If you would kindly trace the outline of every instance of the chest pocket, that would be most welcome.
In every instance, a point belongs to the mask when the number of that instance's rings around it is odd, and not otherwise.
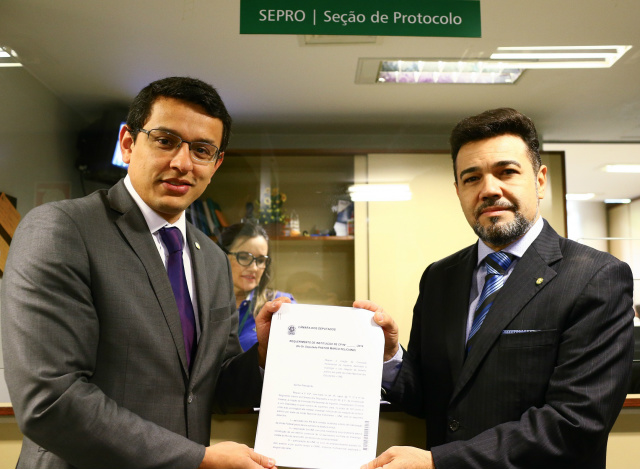
[[[557,344],[558,338],[557,330],[524,331],[515,331],[505,330],[501,335],[499,341],[499,348],[535,348],[552,346]]]
[[[231,306],[222,306],[224,307],[213,308],[209,309],[207,313],[207,317],[203,318],[210,323],[218,322],[230,319],[231,315]]]
[[[557,330],[542,330],[540,331],[521,331],[509,333],[502,333],[498,341],[498,368],[500,372],[500,378],[503,382],[504,389],[512,389],[515,393],[514,397],[518,407],[523,407],[517,410],[522,411],[526,408],[543,404],[549,382],[557,361],[559,335]]]

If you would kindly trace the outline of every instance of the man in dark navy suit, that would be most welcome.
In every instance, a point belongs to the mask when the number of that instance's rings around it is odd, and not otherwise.
[[[421,278],[419,296],[415,306],[408,350],[398,347],[396,322],[378,306],[365,300],[353,304],[376,311],[375,319],[384,329],[386,338],[384,383],[389,401],[401,404],[407,412],[426,419],[427,450],[409,447],[392,447],[363,468],[408,469],[494,468],[569,469],[605,468],[607,438],[626,397],[633,354],[632,275],[629,266],[610,255],[560,237],[540,215],[539,202],[545,195],[548,168],[541,164],[536,128],[529,118],[512,109],[496,109],[462,120],[452,131],[451,141],[456,191],[466,218],[480,241],[428,267]]]

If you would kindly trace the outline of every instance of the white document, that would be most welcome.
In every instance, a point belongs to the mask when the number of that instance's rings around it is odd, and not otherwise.
[[[373,312],[355,308],[293,304],[284,303],[273,317],[271,327],[255,447],[257,452],[275,459],[277,466],[311,469],[356,469],[376,457],[381,381],[384,347],[383,331],[373,320]]]

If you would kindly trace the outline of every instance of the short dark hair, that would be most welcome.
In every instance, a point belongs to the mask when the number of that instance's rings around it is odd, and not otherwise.
[[[456,161],[459,150],[465,144],[503,135],[513,135],[521,138],[527,146],[534,173],[537,174],[541,165],[541,159],[539,149],[539,142],[536,129],[532,120],[523,114],[511,108],[499,108],[486,111],[480,114],[463,119],[453,129],[450,138],[450,142],[455,180],[457,181]]]
[[[168,77],[151,83],[141,90],[131,103],[127,119],[127,125],[135,141],[137,134],[134,130],[143,128],[151,113],[151,109],[155,101],[160,97],[173,98],[201,106],[209,116],[220,119],[223,124],[223,133],[219,148],[221,152],[225,151],[229,140],[232,120],[221,98],[215,88],[201,80],[189,77]]]

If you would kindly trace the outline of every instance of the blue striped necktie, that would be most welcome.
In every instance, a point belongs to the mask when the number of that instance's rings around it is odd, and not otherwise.
[[[485,278],[485,283],[474,314],[474,318],[467,342],[469,342],[480,328],[497,294],[504,284],[504,275],[508,269],[513,259],[512,255],[501,251],[489,254],[485,259],[487,274]]]

